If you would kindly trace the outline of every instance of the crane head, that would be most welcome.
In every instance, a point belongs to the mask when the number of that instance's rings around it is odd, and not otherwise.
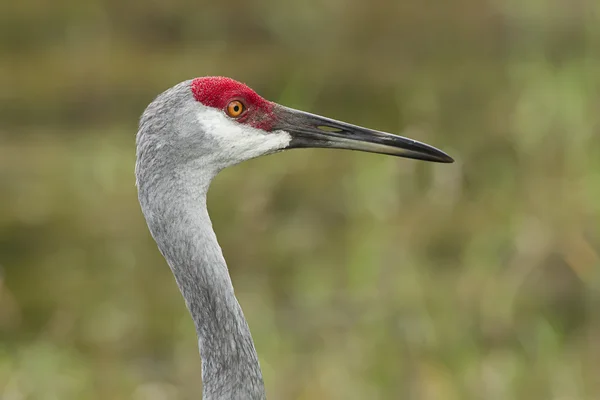
[[[157,126],[170,132],[168,139],[155,134],[155,139],[163,142],[160,146],[167,144],[170,149],[176,149],[178,159],[202,157],[218,170],[251,158],[293,148],[331,148],[355,150],[450,164],[454,160],[444,152],[426,144],[407,138],[358,126],[286,107],[264,99],[253,90],[244,84],[226,77],[202,77],[181,83],[163,93],[146,109],[141,121],[139,139],[145,131],[156,131]]]

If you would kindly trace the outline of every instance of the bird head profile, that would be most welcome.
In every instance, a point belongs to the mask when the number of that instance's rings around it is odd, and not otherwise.
[[[295,148],[331,148],[355,150],[446,163],[453,162],[452,158],[443,152],[429,145],[407,138],[358,126],[286,107],[264,99],[248,86],[230,78],[222,77],[201,77],[180,83],[159,95],[148,107],[141,118],[139,139],[147,139],[154,146],[173,153],[174,159],[180,161],[201,160],[203,168],[213,168],[215,173],[224,168],[255,157]]]

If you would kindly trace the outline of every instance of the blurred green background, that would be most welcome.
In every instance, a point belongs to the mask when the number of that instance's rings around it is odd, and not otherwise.
[[[0,3],[0,398],[4,400],[55,399],[197,399],[201,394],[200,365],[194,328],[169,270],[149,234],[139,208],[134,183],[134,141],[139,115],[156,94],[183,80],[202,75],[226,75],[245,82],[265,97],[287,105],[374,128],[400,133],[443,149],[458,160],[453,165],[439,165],[347,151],[297,150],[247,162],[220,174],[209,193],[209,207],[240,300],[253,332],[271,399],[599,399],[600,387],[600,3],[594,0],[316,1],[207,1],[25,0]]]

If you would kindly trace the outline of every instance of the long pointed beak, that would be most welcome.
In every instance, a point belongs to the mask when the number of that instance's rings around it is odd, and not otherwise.
[[[289,148],[329,148],[346,149],[397,156],[435,162],[446,163],[454,162],[453,158],[442,151],[423,143],[407,138],[354,125],[282,106],[277,104],[275,111],[276,120],[273,130],[283,130],[291,134],[292,138]]]

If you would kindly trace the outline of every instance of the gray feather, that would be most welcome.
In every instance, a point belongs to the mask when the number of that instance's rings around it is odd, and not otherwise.
[[[211,224],[206,205],[206,196],[211,180],[223,168],[239,161],[210,136],[199,127],[198,113],[206,111],[204,106],[194,100],[189,87],[191,81],[186,81],[159,95],[147,108],[141,118],[137,139],[136,179],[140,204],[151,233],[171,269],[195,324],[202,362],[203,398],[207,400],[236,399],[265,399],[263,380],[257,355],[248,325],[236,297],[224,258]]]

